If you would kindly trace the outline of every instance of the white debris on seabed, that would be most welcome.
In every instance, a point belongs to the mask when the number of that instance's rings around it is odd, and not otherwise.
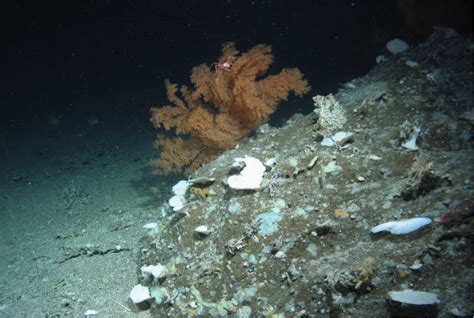
[[[130,300],[135,304],[139,304],[151,299],[151,294],[150,296],[149,288],[140,284],[136,284],[132,289],[129,296]]]
[[[340,131],[339,131],[332,136],[323,138],[323,139],[320,143],[320,145],[328,147],[332,147],[337,146],[341,147],[345,145],[347,143],[352,140],[354,134],[350,132]]]
[[[275,255],[276,258],[282,259],[286,258],[286,254],[282,251],[278,251]]]
[[[152,277],[159,279],[167,276],[168,275],[168,271],[166,267],[165,266],[161,264],[156,264],[158,265],[153,265],[143,266],[140,268],[141,272],[145,274],[150,274],[154,276]]]
[[[190,187],[194,185],[205,186],[212,184],[215,180],[215,178],[201,177],[188,180],[182,180],[172,187],[172,189],[174,196],[169,199],[168,204],[172,207],[174,211],[179,211],[188,204],[186,197],[187,192]]]
[[[276,158],[272,157],[272,158],[267,159],[264,164],[267,168],[271,169],[272,168],[276,165]]]
[[[168,204],[172,207],[174,211],[178,211],[182,209],[187,203],[187,201],[185,197],[181,195],[175,195],[169,199]]]
[[[144,227],[142,228],[147,229],[154,229],[159,225],[156,223],[148,223],[142,226]]]
[[[422,217],[414,218],[396,221],[392,221],[388,222],[378,225],[371,229],[371,233],[378,233],[384,231],[388,231],[393,234],[399,235],[403,234],[407,234],[417,230],[431,223],[433,221],[429,218]]]
[[[336,144],[332,138],[330,137],[325,137],[320,143],[321,146],[329,147],[333,147],[337,145]]]
[[[232,188],[242,190],[249,189],[247,190],[255,189],[259,188],[263,179],[263,175],[266,169],[263,163],[259,159],[252,157],[247,157],[243,158],[236,158],[233,160],[237,163],[244,162],[245,166],[239,174],[230,176],[227,180],[228,185]]]
[[[388,293],[390,300],[409,305],[434,305],[440,303],[440,301],[437,294],[429,292],[423,291],[417,291],[409,289],[406,289],[402,291],[392,291]]]
[[[194,232],[200,235],[206,236],[210,234],[211,232],[207,225],[200,225],[194,229]]]
[[[181,180],[175,185],[172,188],[174,195],[173,197],[169,199],[168,204],[172,207],[174,211],[178,211],[182,209],[187,203],[187,201],[185,197],[187,191],[191,185],[190,181],[185,180]]]
[[[192,184],[188,181],[186,180],[182,180],[172,187],[172,190],[175,195],[177,195],[184,196],[191,185]]]
[[[342,146],[348,142],[353,138],[353,133],[349,132],[342,131],[335,133],[332,137],[332,138],[337,145]]]
[[[413,150],[418,150],[419,148],[417,145],[417,139],[421,130],[420,128],[414,128],[411,137],[407,141],[402,144],[403,147],[409,150],[415,151]]]
[[[86,318],[97,315],[98,313],[98,311],[94,310],[86,310],[83,314],[84,317]]]
[[[414,68],[414,67],[418,67],[419,64],[415,61],[411,60],[408,60],[404,63],[408,66]]]
[[[392,291],[388,292],[389,304],[391,311],[391,317],[437,317],[437,306],[440,302],[437,294],[431,292],[411,290],[412,289],[406,289],[402,291]]]

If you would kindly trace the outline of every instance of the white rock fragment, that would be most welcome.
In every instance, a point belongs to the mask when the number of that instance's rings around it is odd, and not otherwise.
[[[411,136],[409,140],[408,140],[402,144],[402,147],[406,148],[406,149],[414,151],[419,149],[416,143],[417,141],[418,136],[421,131],[421,129],[419,128],[414,128]]]
[[[429,218],[423,217],[414,218],[396,221],[392,221],[388,222],[378,225],[371,229],[371,233],[378,233],[384,231],[389,231],[390,233],[398,235],[403,234],[407,234],[417,230],[422,227],[428,225],[433,221]]]
[[[180,195],[176,195],[169,199],[168,204],[172,207],[174,211],[178,211],[180,210],[186,205],[187,201],[184,196]]]
[[[172,187],[172,190],[175,195],[177,195],[184,196],[191,185],[192,184],[188,181],[186,180],[182,180]]]
[[[332,140],[339,145],[343,145],[352,139],[353,135],[353,133],[349,132],[341,131],[336,133],[332,136]]]
[[[278,251],[275,255],[275,257],[279,259],[283,259],[286,258],[286,254],[284,252],[280,251]]]
[[[320,143],[321,146],[332,147],[336,146],[336,144],[333,140],[333,139],[329,137],[325,137]]]
[[[192,184],[188,181],[186,180],[182,180],[172,187],[172,190],[174,194],[174,196],[173,197],[169,199],[168,204],[172,207],[174,211],[178,211],[182,209],[186,204],[187,202],[185,196],[187,191]]]
[[[276,162],[276,158],[269,158],[269,159],[265,161],[264,165],[269,168],[273,168],[271,167],[275,166]]]
[[[319,158],[317,155],[313,157],[310,161],[307,166],[307,169],[312,169],[316,163]]]
[[[382,158],[376,155],[374,155],[372,154],[367,157],[371,160],[377,161],[380,161]]]
[[[357,174],[356,179],[358,182],[364,182],[365,180],[366,179],[362,176],[358,175]]]
[[[411,60],[408,60],[404,63],[408,66],[414,68],[414,67],[418,67],[419,64],[415,61]]]
[[[393,39],[386,43],[386,47],[389,52],[393,54],[397,54],[401,53],[405,51],[409,48],[409,45],[404,41],[400,39],[396,38]]]
[[[166,277],[168,275],[168,271],[166,267],[165,266],[161,264],[156,264],[158,265],[153,265],[143,266],[140,268],[141,272],[146,274],[150,274],[154,277],[159,279],[160,278]]]
[[[263,164],[259,159],[252,157],[246,157],[244,158],[236,158],[233,160],[237,163],[244,162],[245,166],[241,172],[240,170],[240,174],[230,176],[227,180],[228,185],[232,188],[241,190],[246,189],[258,189],[263,179],[263,174],[265,170],[265,166]]]
[[[210,234],[211,232],[212,231],[208,228],[209,227],[205,225],[201,225],[197,227],[194,230],[195,233],[206,236]]]
[[[151,299],[151,294],[150,296],[149,288],[140,284],[138,284],[133,287],[130,293],[129,297],[134,304],[139,304],[150,299]]]
[[[86,310],[83,314],[83,316],[87,318],[91,316],[94,316],[98,314],[98,311],[94,310]]]
[[[159,225],[156,223],[148,223],[144,225],[143,224],[143,228],[146,229],[153,229],[157,227]]]
[[[413,264],[410,267],[410,269],[414,270],[418,270],[422,268],[423,266],[423,264],[418,262]]]
[[[331,137],[326,137],[319,143],[323,146],[329,147],[333,147],[337,145],[342,146],[351,140],[353,136],[353,133],[349,132],[340,131],[336,133]]]
[[[401,291],[392,291],[388,293],[391,300],[405,304],[412,305],[435,305],[440,303],[437,294],[429,292],[421,291],[417,291],[408,289]]]

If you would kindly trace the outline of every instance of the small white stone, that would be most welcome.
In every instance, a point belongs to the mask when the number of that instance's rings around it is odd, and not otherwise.
[[[415,270],[417,270],[423,267],[423,264],[421,263],[415,263],[411,265],[410,268],[410,269]]]
[[[405,148],[412,151],[417,150],[419,149],[417,145],[416,144],[417,136],[415,136],[413,137],[401,145]]]
[[[148,223],[144,225],[143,228],[148,229],[153,229],[157,227],[159,225],[156,223]]]
[[[315,156],[314,156],[308,164],[307,167],[309,169],[313,168],[313,167],[317,161],[319,157],[317,155]]]
[[[97,315],[98,311],[94,310],[86,310],[83,315],[84,317],[88,317]]]
[[[211,231],[210,230],[207,225],[201,225],[197,227],[194,230],[194,232],[202,235],[206,235],[206,236],[210,234]]]
[[[140,284],[133,286],[129,296],[131,300],[134,304],[138,304],[148,300],[151,299],[151,294],[150,296],[149,288]]]
[[[278,251],[275,255],[276,258],[282,259],[286,258],[286,254],[284,252],[280,251]]]
[[[271,168],[276,164],[276,158],[271,158],[267,160],[266,160],[264,164],[268,167]]]
[[[408,66],[413,68],[418,66],[418,63],[416,61],[410,60],[408,60],[404,63]]]
[[[416,143],[417,141],[417,139],[421,131],[421,129],[417,127],[415,128],[414,128],[412,133],[410,139],[403,143],[402,146],[403,147],[409,150],[413,150],[411,151],[417,150],[419,149]]]

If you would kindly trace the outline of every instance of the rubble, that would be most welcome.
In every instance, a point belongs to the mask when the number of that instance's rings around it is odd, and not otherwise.
[[[195,201],[182,206],[183,215],[170,209],[159,221],[160,231],[146,233],[140,244],[139,267],[149,264],[162,264],[172,272],[161,281],[140,279],[152,292],[150,314],[154,317],[346,317],[383,317],[397,314],[397,309],[385,301],[390,291],[408,289],[433,291],[444,301],[437,303],[436,312],[447,317],[452,311],[469,312],[474,306],[470,292],[474,280],[472,227],[474,223],[473,180],[472,121],[465,119],[472,110],[472,40],[459,35],[447,37],[439,30],[420,46],[414,46],[378,65],[367,75],[347,83],[329,100],[343,108],[345,119],[321,125],[321,113],[317,111],[305,116],[295,115],[282,128],[265,127],[234,149],[226,152],[213,162],[197,170],[191,178],[206,176],[216,181],[205,185],[209,195],[200,196],[187,190],[184,197]],[[266,165],[259,165],[257,182],[246,188],[234,187],[228,175],[244,176],[241,165],[228,172],[235,159],[244,157],[262,158]],[[400,220],[383,227],[387,230],[404,233],[432,223],[407,237],[373,235],[369,231],[383,220]],[[337,146],[325,147],[320,144],[322,138],[334,135],[335,131],[351,132]],[[406,60],[418,61],[418,67],[406,66]],[[196,228],[207,235],[196,239]],[[317,101],[330,101],[320,97]]]

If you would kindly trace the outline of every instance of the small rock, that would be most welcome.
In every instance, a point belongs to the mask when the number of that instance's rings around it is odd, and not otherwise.
[[[143,228],[146,229],[153,229],[157,227],[159,225],[156,223],[148,223],[144,225]]]
[[[397,38],[395,38],[386,43],[386,47],[389,52],[393,54],[397,54],[401,53],[405,51],[409,48],[409,45],[404,41]]]
[[[98,312],[95,310],[86,310],[83,315],[84,317],[88,318],[88,317],[97,315]]]
[[[410,60],[408,60],[404,63],[408,66],[413,68],[418,66],[419,65],[416,61]]]
[[[209,226],[204,225],[200,225],[194,229],[194,232],[200,235],[206,236],[210,234],[211,232],[211,230],[207,227]]]
[[[134,304],[139,304],[151,299],[151,294],[150,296],[149,288],[140,284],[136,284],[132,289],[129,296],[131,300]]]
[[[436,294],[429,292],[407,289],[402,291],[392,291],[388,293],[389,299],[389,304],[392,317],[437,317],[437,306],[440,302]]]
[[[352,139],[353,135],[354,134],[350,132],[340,131],[333,135],[332,138],[334,142],[341,146],[348,142]]]
[[[161,265],[162,264],[158,264],[156,265],[142,266],[141,269],[142,273],[148,273],[152,275],[156,278],[162,278],[167,276],[168,272],[165,266]]]

